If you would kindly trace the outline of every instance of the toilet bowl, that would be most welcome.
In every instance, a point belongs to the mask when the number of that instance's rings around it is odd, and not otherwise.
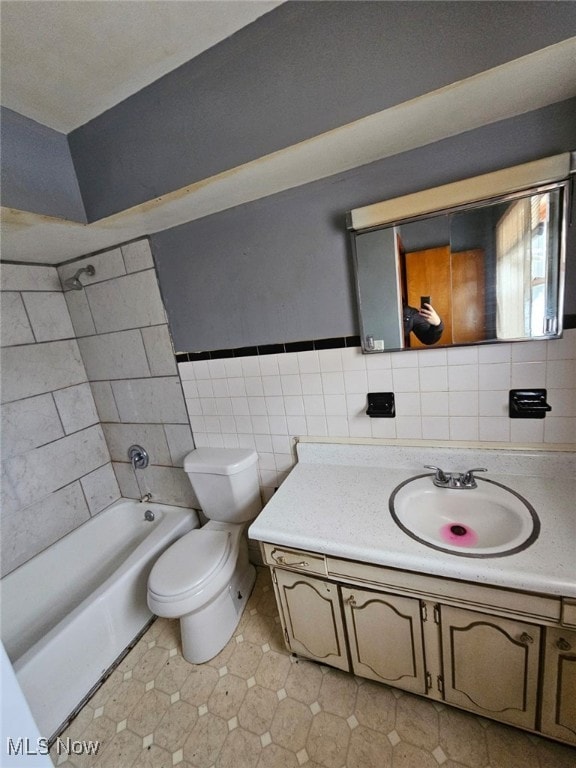
[[[202,528],[189,532],[166,550],[152,567],[148,582],[148,606],[158,616],[180,619],[183,654],[190,663],[202,663],[218,655],[233,634],[255,581],[255,569],[249,562],[245,531],[250,521],[256,517],[261,508],[257,470],[257,454],[251,450],[198,448],[186,457],[184,466],[205,515],[209,520]]]

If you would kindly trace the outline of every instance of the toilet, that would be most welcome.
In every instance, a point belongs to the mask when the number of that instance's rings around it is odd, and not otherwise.
[[[180,619],[181,636],[184,659],[192,663],[202,663],[214,657],[223,649],[235,630],[255,580],[255,568],[249,563],[247,540],[245,534],[248,523],[255,519],[261,509],[257,468],[258,454],[249,449],[199,448],[185,456],[184,467],[207,521],[203,527],[189,532],[165,550],[153,566],[148,579],[148,605],[151,611],[161,617]]]

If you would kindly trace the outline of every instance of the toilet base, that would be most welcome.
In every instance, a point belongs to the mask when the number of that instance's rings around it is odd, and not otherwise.
[[[242,612],[251,593],[256,577],[255,568],[246,561],[245,566],[236,569],[228,585],[211,603],[195,612],[186,615],[180,618],[181,636],[183,655],[188,662],[198,664],[208,661],[221,651],[232,636],[240,620]]]

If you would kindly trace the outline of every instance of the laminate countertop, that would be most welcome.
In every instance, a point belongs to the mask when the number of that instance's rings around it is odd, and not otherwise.
[[[576,456],[569,452],[443,448],[312,443],[299,443],[298,462],[249,529],[251,539],[351,560],[477,583],[543,594],[576,598]],[[389,496],[399,484],[424,472],[425,463],[440,466],[446,471],[465,471],[473,467],[487,467],[489,471],[482,476],[508,487],[523,496],[536,510],[541,526],[539,536],[528,548],[511,555],[475,558],[435,550],[406,534],[395,522],[389,510]],[[474,490],[461,490],[463,502]]]

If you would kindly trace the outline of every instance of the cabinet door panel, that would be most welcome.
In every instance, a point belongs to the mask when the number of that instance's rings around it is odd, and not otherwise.
[[[444,677],[444,692],[446,701],[503,721],[533,729],[535,725],[540,630],[537,626],[460,609],[441,606],[441,624]]]
[[[287,643],[290,650],[301,655],[313,658],[344,670],[349,669],[341,610],[337,585],[316,578],[276,569],[275,574],[277,594],[282,610]]]
[[[545,734],[558,738],[576,743],[576,632],[571,632],[561,628],[547,628],[542,702],[542,716],[541,729]]]
[[[356,674],[418,693],[426,693],[426,683],[419,600],[415,599],[342,587],[342,593],[350,646],[352,667]]]

